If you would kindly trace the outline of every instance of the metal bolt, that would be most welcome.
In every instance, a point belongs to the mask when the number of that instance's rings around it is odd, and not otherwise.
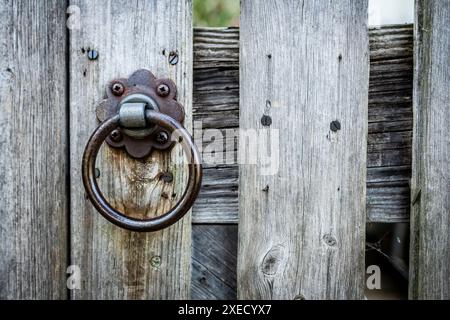
[[[87,54],[89,60],[93,61],[98,59],[99,53],[98,55],[98,51],[94,50],[89,50]]]
[[[294,300],[306,300],[306,298],[301,294],[300,294],[296,296],[295,295]]]
[[[341,125],[339,121],[337,120],[330,122],[330,130],[334,132],[335,132],[341,129]]]
[[[122,140],[123,138],[123,136],[120,130],[116,129],[112,131],[110,135],[111,140],[115,141],[113,142],[118,142]]]
[[[173,174],[170,172],[166,172],[162,174],[161,178],[164,182],[169,183],[173,181]]]
[[[171,51],[169,54],[169,55],[168,59],[170,64],[172,65],[176,65],[178,63],[179,57],[177,52],[175,51]]]
[[[159,131],[156,135],[156,141],[161,144],[164,144],[168,142],[169,138],[169,136],[167,132],[163,131]]]
[[[124,92],[124,85],[122,83],[116,82],[115,84],[114,82],[111,88],[113,94],[117,96],[119,96],[123,94]]]
[[[160,84],[157,88],[157,94],[162,97],[165,97],[169,95],[170,91],[170,89],[168,85],[164,84]]]
[[[161,257],[159,256],[153,256],[150,261],[151,266],[155,268],[158,268],[161,264]]]
[[[269,185],[267,185],[261,190],[264,192],[268,192],[269,190]]]
[[[272,124],[272,120],[270,116],[266,115],[263,115],[261,119],[261,124],[264,126],[270,126]]]

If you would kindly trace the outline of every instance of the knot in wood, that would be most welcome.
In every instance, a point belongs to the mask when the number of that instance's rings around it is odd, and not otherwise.
[[[263,273],[267,275],[274,275],[279,271],[280,267],[284,260],[284,248],[282,245],[278,245],[271,248],[264,257],[262,261],[261,268]]]

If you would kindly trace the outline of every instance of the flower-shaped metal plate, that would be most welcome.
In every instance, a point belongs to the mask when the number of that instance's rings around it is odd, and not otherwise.
[[[109,83],[106,88],[106,95],[105,99],[101,101],[96,110],[97,119],[101,122],[119,113],[120,105],[131,97],[142,95],[150,102],[149,107],[169,116],[183,124],[185,114],[182,105],[176,100],[177,88],[171,79],[157,79],[149,70],[141,69],[132,74],[128,79],[116,79]],[[105,141],[112,147],[117,148],[124,148],[131,157],[138,158],[142,158],[148,156],[154,148],[160,150],[166,150],[171,148],[174,144],[169,135],[171,134],[156,126],[148,126],[150,127],[141,129],[141,136],[136,135],[124,128],[119,128],[113,131]]]

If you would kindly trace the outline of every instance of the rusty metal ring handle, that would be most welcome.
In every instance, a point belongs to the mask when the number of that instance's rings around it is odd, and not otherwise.
[[[183,126],[177,121],[169,116],[156,111],[146,110],[145,116],[147,123],[155,124],[167,130],[172,133],[176,130],[181,145],[189,160],[189,176],[187,186],[182,197],[172,209],[163,215],[149,219],[139,219],[128,217],[121,212],[113,208],[104,197],[99,188],[95,176],[95,163],[98,152],[102,144],[111,132],[119,126],[120,119],[119,115],[115,115],[101,123],[93,133],[88,142],[85,149],[82,162],[82,174],[84,186],[88,197],[96,209],[108,220],[116,225],[129,230],[143,232],[156,231],[168,227],[176,222],[184,216],[192,206],[197,196],[200,189],[202,177],[202,168],[200,160],[200,156],[191,136]]]

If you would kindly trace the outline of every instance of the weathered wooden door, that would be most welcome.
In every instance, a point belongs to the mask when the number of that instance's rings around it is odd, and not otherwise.
[[[407,222],[412,208],[410,287],[410,298],[450,298],[450,207],[448,109],[449,91],[450,1],[416,1],[415,47],[413,56],[413,25],[367,29],[367,0],[316,1],[312,0],[241,0],[240,28],[192,28],[192,0],[89,1],[85,0],[0,0],[0,247],[0,299],[364,299],[365,222]],[[203,186],[190,214],[173,225],[158,232],[142,233],[121,229],[100,216],[87,198],[80,173],[84,146],[98,123],[95,111],[112,79],[126,78],[140,68],[174,81],[186,116],[184,126],[192,133],[203,156]],[[156,150],[146,159],[134,160],[123,150],[103,145],[96,163],[97,180],[105,196],[116,208],[135,218],[149,218],[166,212],[182,197],[187,178],[187,168],[178,145],[169,153]],[[160,179],[167,172],[173,179]]]

